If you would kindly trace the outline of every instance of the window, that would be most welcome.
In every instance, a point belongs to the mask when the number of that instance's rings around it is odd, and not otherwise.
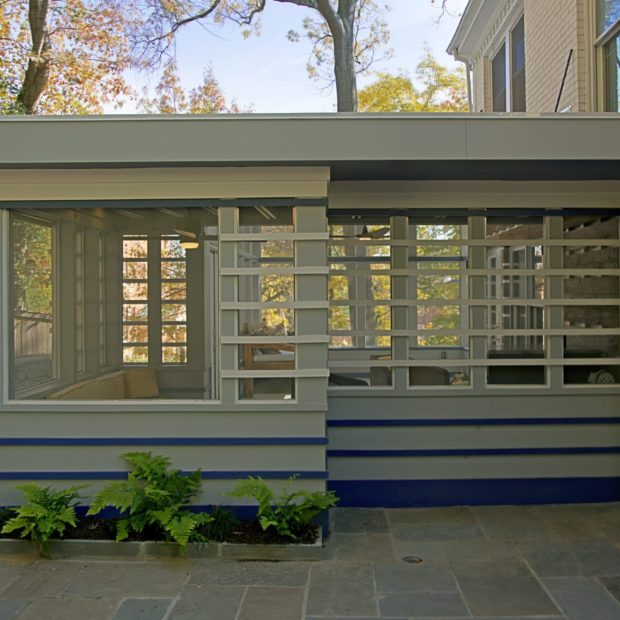
[[[491,64],[492,95],[493,111],[526,112],[526,83],[525,60],[525,38],[524,17],[522,16],[508,34],[501,46],[492,59]]]
[[[217,211],[198,208],[161,209],[157,208],[123,209],[53,208],[10,212],[11,249],[9,281],[13,329],[10,347],[9,396],[14,399],[85,400],[117,400],[150,398],[203,399],[212,398],[216,333],[220,322],[214,319],[217,312],[217,270],[210,265],[217,257]]]
[[[57,376],[56,353],[57,334],[56,329],[56,299],[57,295],[56,276],[57,269],[55,256],[57,251],[56,230],[53,222],[15,214],[11,221],[12,253],[13,264],[12,273],[13,355],[12,359],[13,393],[25,393],[54,380]]]
[[[598,0],[597,7],[597,38],[596,45],[599,50],[603,79],[603,111],[616,112],[620,111],[620,0]]]
[[[507,101],[506,92],[506,46],[504,43],[492,60],[492,81],[493,103],[493,111],[507,111],[506,105]]]
[[[380,387],[396,390],[460,389],[538,389],[583,386],[620,385],[619,241],[617,217],[595,215],[528,217],[502,214],[470,217],[465,215],[417,216],[414,209],[390,218],[386,227],[372,219],[351,215],[336,211],[330,214],[329,351],[330,385],[334,390]],[[377,322],[378,307],[385,307],[389,313]],[[374,277],[384,279],[379,290],[373,282]]]

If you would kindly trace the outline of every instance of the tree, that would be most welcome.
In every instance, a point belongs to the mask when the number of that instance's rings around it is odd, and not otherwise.
[[[422,60],[416,65],[415,82],[406,74],[379,73],[376,81],[360,91],[359,100],[360,111],[375,112],[459,112],[468,110],[465,76],[462,67],[452,71],[440,64],[427,49]]]
[[[100,112],[102,103],[113,101],[130,92],[122,74],[134,61],[125,36],[129,22],[137,18],[134,1],[108,0],[0,0],[0,113],[79,113]]]
[[[357,112],[357,94],[356,75],[368,70],[375,60],[377,52],[389,40],[389,32],[381,14],[388,6],[379,0],[272,0],[279,3],[296,5],[313,11],[314,17],[306,17],[302,23],[303,35],[293,30],[289,31],[288,38],[294,42],[304,37],[312,43],[312,53],[307,68],[312,77],[324,76],[323,70],[333,57],[333,81],[336,87],[338,111]],[[151,61],[156,60],[166,53],[172,39],[178,30],[189,23],[210,20],[215,23],[231,20],[243,26],[255,25],[258,17],[265,9],[268,0],[143,0],[150,7],[144,28],[136,32],[136,43]]]
[[[226,103],[225,97],[219,86],[211,67],[204,71],[202,84],[187,92],[181,84],[178,76],[176,62],[172,60],[166,64],[160,80],[156,87],[156,97],[150,98],[145,94],[139,102],[140,108],[147,113],[179,114],[180,113],[198,114],[219,113],[238,113],[242,111],[234,99],[230,104]]]

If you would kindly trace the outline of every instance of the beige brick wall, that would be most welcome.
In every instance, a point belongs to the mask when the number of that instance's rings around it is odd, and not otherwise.
[[[524,0],[526,73],[526,108],[528,112],[552,112],[555,107],[570,48],[574,50],[572,58],[559,107],[559,111],[571,105],[571,112],[585,111],[585,40],[583,35],[584,21],[584,0]]]

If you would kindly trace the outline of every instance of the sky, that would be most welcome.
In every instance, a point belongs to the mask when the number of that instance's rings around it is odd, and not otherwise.
[[[302,18],[315,12],[298,6],[269,2],[261,18],[261,33],[244,40],[238,26],[231,24],[220,27],[213,26],[208,28],[195,24],[185,27],[176,39],[176,57],[183,86],[188,89],[200,84],[204,68],[211,65],[222,90],[228,100],[235,99],[242,108],[250,107],[256,113],[315,112],[332,112],[336,109],[334,88],[326,88],[325,83],[309,79],[305,68],[311,49],[307,42],[290,43],[286,36],[290,29],[301,30]],[[455,30],[467,0],[448,0],[448,12],[440,18],[441,8],[429,0],[385,0],[391,9],[385,16],[391,33],[389,46],[393,51],[392,57],[376,63],[372,70],[396,73],[400,71],[412,74],[427,44],[441,63],[451,67],[457,64],[445,51]],[[138,89],[156,86],[158,75],[133,76],[133,86]],[[373,81],[373,75],[358,77],[358,89]],[[120,111],[124,113],[134,111],[125,107]]]

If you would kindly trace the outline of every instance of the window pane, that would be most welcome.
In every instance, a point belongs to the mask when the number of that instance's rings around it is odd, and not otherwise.
[[[144,346],[124,346],[123,349],[123,362],[126,364],[144,364],[148,363],[148,347]]]
[[[506,52],[504,43],[496,54],[492,61],[492,87],[493,111],[498,111],[502,112],[507,110],[506,102]]]
[[[177,282],[173,283],[161,283],[161,296],[162,300],[185,300],[187,296],[187,284],[184,282]]]
[[[148,319],[148,304],[123,304],[123,321],[144,321]]]
[[[605,111],[612,112],[620,112],[620,35],[618,35],[603,48],[604,58],[605,88]]]
[[[187,340],[187,325],[164,325],[161,330],[162,338],[162,343],[185,343]]]
[[[123,264],[123,278],[130,280],[144,280],[148,278],[148,263],[141,261],[125,261]]]
[[[148,251],[148,241],[145,239],[143,240],[127,239],[123,241],[123,258],[146,258]]]
[[[180,239],[176,238],[169,239],[165,239],[161,241],[161,258],[186,258],[185,249],[181,245]]]
[[[187,346],[162,346],[162,363],[167,364],[183,364],[187,362]]]
[[[598,34],[602,34],[620,18],[620,0],[597,0],[598,25],[597,23]]]
[[[511,94],[512,100],[512,104],[511,111],[518,112],[522,112],[526,111],[526,87],[525,64],[524,18],[522,17],[514,28],[511,33],[511,84],[512,90]]]
[[[187,322],[186,304],[170,303],[163,303],[161,309],[161,316],[163,321],[178,322]]]
[[[55,377],[53,358],[54,324],[54,296],[53,229],[51,225],[33,220],[14,217],[12,224],[13,254],[13,309],[14,369],[13,386],[14,390],[20,390],[50,381]]]
[[[163,261],[161,265],[161,276],[162,280],[179,279],[186,279],[186,261]]]
[[[148,343],[148,325],[135,325],[123,325],[123,341],[126,343]]]
[[[130,301],[137,300],[147,300],[148,296],[148,283],[131,283],[123,282],[123,296],[124,300]]]

